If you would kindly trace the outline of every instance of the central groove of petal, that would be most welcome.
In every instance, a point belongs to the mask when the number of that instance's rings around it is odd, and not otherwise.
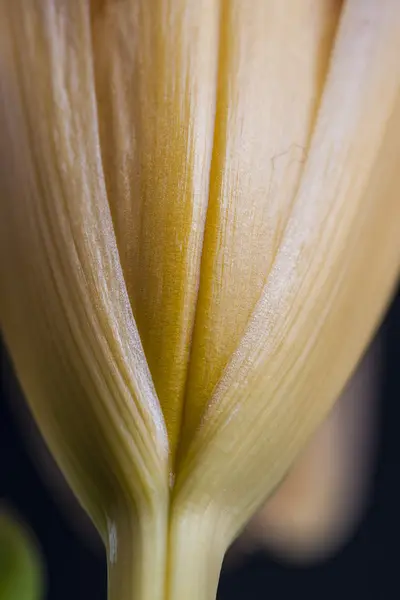
[[[272,265],[297,190],[325,76],[340,9],[337,0],[322,3],[317,0],[294,3],[289,21],[281,1],[255,0],[251,11],[239,0],[203,0],[197,3],[180,0],[174,3],[173,10],[161,0],[106,4],[92,14],[93,50],[103,169],[121,264],[132,309],[168,431],[171,469],[175,462],[178,443],[183,454],[198,427],[203,412],[224,369],[241,338]]]

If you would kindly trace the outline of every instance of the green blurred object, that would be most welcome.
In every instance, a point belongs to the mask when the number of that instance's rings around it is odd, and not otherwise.
[[[28,528],[10,511],[0,507],[0,600],[42,600],[44,596],[44,570],[38,546]]]

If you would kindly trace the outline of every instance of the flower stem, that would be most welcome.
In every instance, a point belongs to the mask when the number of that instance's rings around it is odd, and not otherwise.
[[[115,521],[109,523],[109,537],[107,547],[108,571],[108,600],[164,600],[167,535],[167,506],[154,514],[148,514],[137,516],[134,512],[130,513],[126,511],[117,515]]]
[[[226,547],[218,520],[211,515],[179,510],[170,514],[169,532],[168,536],[168,519],[165,511],[155,515],[147,515],[139,519],[134,514],[121,516],[109,525],[108,558],[109,582],[109,600],[189,600],[215,600],[221,566]]]
[[[213,513],[196,513],[193,509],[188,511],[180,510],[173,512],[171,516],[168,555],[168,571],[166,585],[167,594],[165,600],[215,600],[222,562],[227,546],[221,522]]]

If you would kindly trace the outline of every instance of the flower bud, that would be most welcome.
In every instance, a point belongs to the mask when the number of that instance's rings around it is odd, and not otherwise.
[[[332,405],[352,371],[381,316],[394,285],[399,266],[400,100],[400,5],[397,0],[294,0],[289,7],[280,0],[175,0],[0,0],[0,265],[2,330],[25,394],[50,449],[105,540],[109,559],[110,597],[115,600],[213,599],[225,549],[277,484]]]

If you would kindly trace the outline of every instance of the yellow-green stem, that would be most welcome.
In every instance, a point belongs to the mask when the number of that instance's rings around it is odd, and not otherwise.
[[[167,592],[165,600],[215,600],[220,572],[223,559],[227,546],[225,532],[220,516],[211,511],[197,511],[193,508],[185,509],[179,508],[171,512],[170,531],[168,551]]]
[[[109,522],[108,531],[107,555],[108,567],[108,600],[164,600],[165,595],[166,557],[168,522],[167,506],[148,513],[137,515],[134,510],[117,513],[115,520]]]
[[[157,515],[149,514],[137,518],[134,514],[120,516],[109,526],[108,557],[109,581],[109,600],[215,600],[221,567],[226,547],[226,538],[218,518],[208,512],[202,513],[191,510],[172,510],[169,523],[166,513],[163,508]]]

